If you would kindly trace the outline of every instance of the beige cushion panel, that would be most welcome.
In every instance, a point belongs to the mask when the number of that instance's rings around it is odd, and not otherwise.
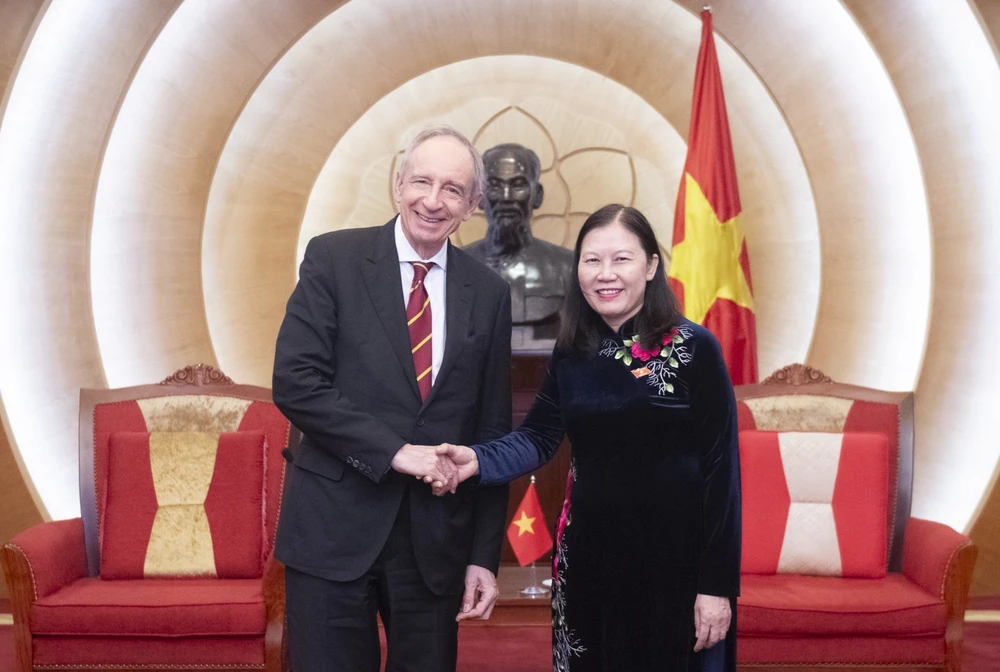
[[[139,399],[138,403],[144,415],[148,432],[211,432],[220,433],[237,431],[245,412],[252,402],[250,400],[226,397],[202,395],[179,395],[173,396]]]
[[[854,400],[815,395],[787,395],[781,396],[756,398],[743,400],[752,412],[757,429],[763,431],[793,431],[842,432]]]

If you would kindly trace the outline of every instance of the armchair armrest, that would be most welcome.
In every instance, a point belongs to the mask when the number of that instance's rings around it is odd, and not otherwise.
[[[284,565],[275,559],[273,555],[269,555],[265,564],[263,574],[263,593],[265,602],[266,618],[265,645],[265,672],[282,672],[290,668],[287,652],[287,639],[286,635]]]
[[[961,668],[962,641],[964,632],[964,619],[972,575],[978,551],[969,538],[942,524],[916,518],[909,518],[905,534],[903,556],[903,575],[926,591],[944,600],[947,608],[946,645],[946,669],[950,672],[958,672]]]
[[[942,524],[918,518],[910,518],[905,533],[903,555],[903,574],[911,581],[929,593],[939,598],[945,598],[948,585],[948,579],[963,549],[969,547],[975,550],[969,538]]]
[[[32,527],[16,536],[4,546],[0,558],[8,587],[14,619],[14,641],[19,671],[30,672],[32,668],[32,646],[29,619],[32,605],[39,598],[53,593],[72,582],[88,575],[82,518],[44,523]]]
[[[26,578],[29,604],[40,598],[51,594],[72,582],[88,575],[82,518],[49,522],[34,526],[16,536],[4,546],[3,557],[8,583],[12,584],[15,577],[20,573]],[[15,586],[9,585],[12,601],[15,595]],[[11,569],[20,570],[11,573]]]

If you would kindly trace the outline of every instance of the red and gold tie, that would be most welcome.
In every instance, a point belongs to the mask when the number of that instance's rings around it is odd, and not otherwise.
[[[425,401],[431,389],[432,377],[432,322],[430,301],[424,281],[429,270],[434,266],[434,262],[412,262],[414,273],[406,310],[409,333],[418,386],[422,399]]]

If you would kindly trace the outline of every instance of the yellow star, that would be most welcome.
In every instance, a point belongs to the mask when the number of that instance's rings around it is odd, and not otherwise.
[[[685,174],[686,184],[684,240],[673,248],[672,259],[668,275],[684,284],[684,314],[695,323],[702,324],[708,311],[717,298],[726,299],[754,311],[753,297],[739,261],[744,236],[735,216],[726,222],[720,222],[698,183],[689,174]]]
[[[534,535],[533,524],[536,518],[535,517],[527,518],[526,512],[522,508],[521,513],[521,518],[518,520],[514,520],[513,523],[518,526],[519,530],[518,533],[518,537],[522,536],[525,532],[527,532]]]

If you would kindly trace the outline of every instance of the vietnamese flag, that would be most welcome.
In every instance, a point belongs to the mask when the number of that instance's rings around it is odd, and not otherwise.
[[[534,483],[531,483],[516,510],[514,517],[507,530],[507,537],[520,565],[524,566],[533,562],[553,548],[552,539],[544,519]]]
[[[685,315],[691,320],[708,328],[719,340],[732,383],[736,385],[757,382],[757,355],[754,305],[747,247],[738,219],[741,208],[733,153],[720,72],[713,37],[711,12],[705,9],[702,13],[703,29],[696,71],[686,160],[675,209],[672,258],[668,279]]]

